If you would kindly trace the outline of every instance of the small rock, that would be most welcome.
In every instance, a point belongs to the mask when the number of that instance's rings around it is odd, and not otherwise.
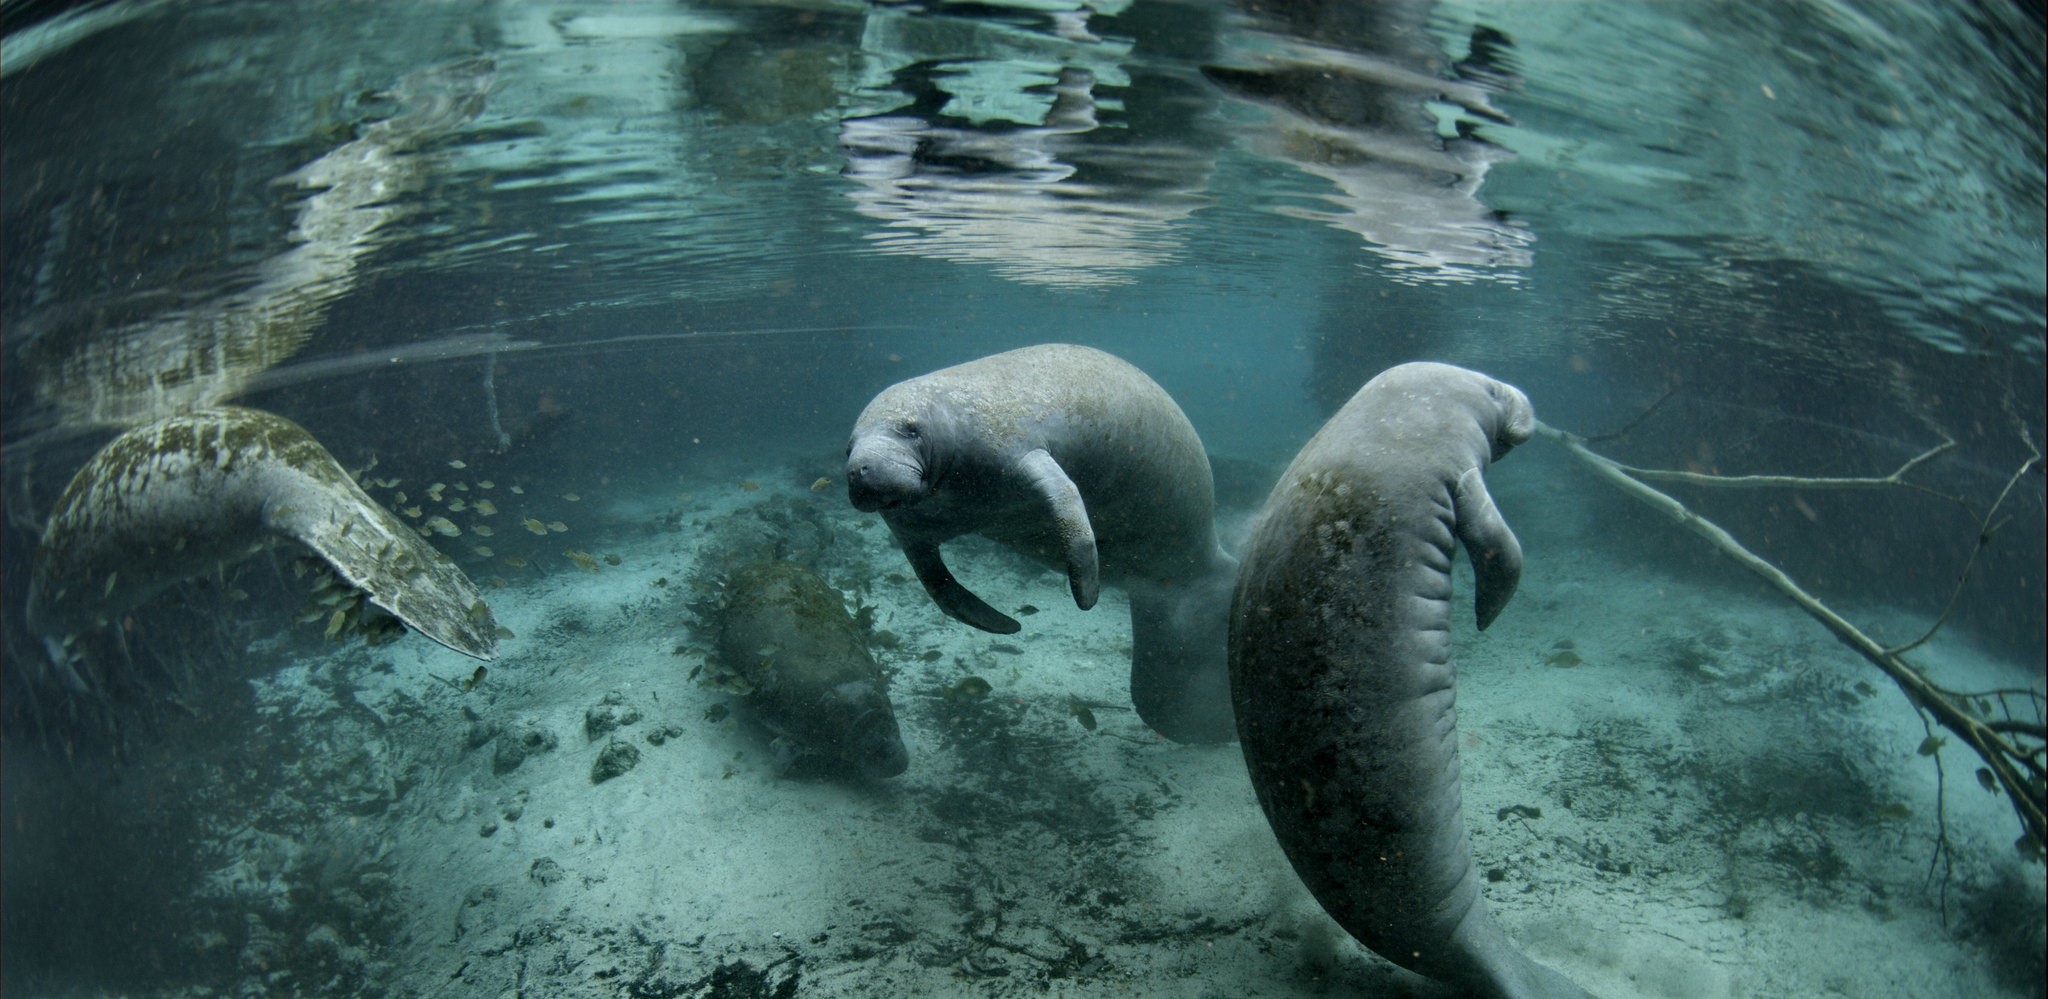
[[[479,832],[480,837],[487,838],[493,836],[500,826],[496,821],[488,821],[481,825]]]
[[[558,742],[553,734],[536,723],[527,719],[513,725],[497,735],[493,758],[493,771],[502,775],[514,771],[530,756],[554,749]]]
[[[542,857],[535,860],[529,868],[529,877],[536,882],[544,886],[551,885],[562,880],[566,876],[563,868],[550,857]]]
[[[630,743],[614,740],[604,747],[593,766],[590,779],[593,784],[599,784],[630,771],[640,761],[640,750]]]

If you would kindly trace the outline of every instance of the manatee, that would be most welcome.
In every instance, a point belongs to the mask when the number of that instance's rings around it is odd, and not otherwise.
[[[108,625],[176,583],[202,577],[281,542],[305,547],[374,604],[431,639],[464,655],[494,660],[498,627],[472,581],[409,526],[372,500],[319,442],[291,420],[249,408],[216,407],[167,418],[122,433],[100,450],[76,473],[58,499],[34,555],[28,598],[28,623],[44,642],[59,678],[77,691],[91,688],[76,672],[75,638]]]
[[[789,561],[762,561],[730,573],[711,618],[716,662],[744,691],[743,704],[772,733],[777,775],[893,777],[907,769],[908,760],[882,671],[869,652],[862,626],[847,612],[842,596],[813,570]]]
[[[1219,742],[1233,737],[1223,644],[1235,563],[1215,538],[1212,473],[1201,441],[1179,406],[1146,374],[1111,354],[1077,345],[1045,344],[997,354],[897,383],[875,396],[856,421],[846,453],[849,499],[858,510],[879,512],[928,594],[947,615],[982,630],[1007,635],[1022,627],[954,578],[939,553],[942,542],[975,533],[1065,573],[1076,607],[1092,608],[1104,584],[1121,587],[1130,599],[1133,647],[1130,683],[1133,704],[1146,724],[1177,742]]]
[[[1462,545],[1475,570],[1477,625],[1483,629],[1502,611],[1518,583],[1523,552],[1487,492],[1482,472],[1533,433],[1534,412],[1521,391],[1483,375],[1444,364],[1399,365],[1371,380],[1304,446],[1271,492],[1245,550],[1230,617],[1230,679],[1240,741],[1258,799],[1296,872],[1335,920],[1366,947],[1397,964],[1480,996],[1544,999],[1585,996],[1581,988],[1517,950],[1489,914],[1475,874],[1461,812],[1450,607],[1453,548]]]

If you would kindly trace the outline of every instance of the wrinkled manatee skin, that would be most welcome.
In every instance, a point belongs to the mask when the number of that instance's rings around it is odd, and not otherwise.
[[[1041,344],[986,357],[902,381],[880,392],[859,415],[848,444],[848,499],[859,510],[879,512],[935,604],[954,619],[996,634],[1016,633],[1021,624],[988,604],[955,577],[939,555],[942,543],[974,533],[1065,574],[1077,608],[1092,608],[1103,585],[1122,588],[1130,599],[1133,641],[1131,701],[1146,724],[1177,742],[1221,742],[1234,738],[1223,646],[1235,561],[1221,549],[1214,532],[1213,474],[1200,439],[1179,406],[1141,370],[1104,351],[1067,344]]]
[[[1292,865],[1322,906],[1363,945],[1395,963],[1482,997],[1584,997],[1579,987],[1518,951],[1490,916],[1479,888],[1461,812],[1451,632],[1452,557],[1461,545],[1474,565],[1480,628],[1504,607],[1520,575],[1521,549],[1486,493],[1482,472],[1533,432],[1534,414],[1520,391],[1475,372],[1440,364],[1408,364],[1374,378],[1304,447],[1273,490],[1244,552],[1230,620],[1230,678],[1240,740],[1259,801]]]
[[[737,570],[726,579],[724,592],[712,622],[715,633],[714,653],[727,669],[747,682],[746,706],[762,724],[776,734],[777,773],[828,776],[852,775],[870,779],[892,778],[907,769],[908,759],[882,672],[870,654],[862,628],[846,610],[842,596],[813,570],[789,561],[765,561]]]

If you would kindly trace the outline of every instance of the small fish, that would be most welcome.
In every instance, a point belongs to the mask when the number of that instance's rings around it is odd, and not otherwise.
[[[485,585],[497,588],[509,586],[510,581],[501,576],[491,576],[485,578],[483,581]]]
[[[480,499],[474,504],[474,508],[480,515],[487,516],[494,516],[498,511],[495,505],[489,499]]]
[[[1021,616],[1029,616],[1034,615],[1040,611],[1035,605],[1026,604],[1017,608],[1015,613]]]
[[[524,568],[528,566],[527,560],[517,556],[506,556],[500,560],[506,565],[515,569]]]
[[[1547,654],[1543,656],[1543,662],[1549,665],[1563,667],[1574,667],[1583,664],[1584,660],[1575,652],[1568,648],[1564,648]]]
[[[510,639],[516,637],[515,633],[510,629],[503,626],[496,626],[496,632],[497,636],[504,639]]]
[[[479,481],[477,484],[480,489],[487,490],[495,489],[495,483],[491,480],[485,479]]]
[[[573,493],[566,493],[561,495],[563,499],[570,502],[579,502],[581,498],[579,494]]]
[[[449,502],[447,508],[450,512],[460,512],[468,508],[464,500],[457,498]]]
[[[394,503],[402,506],[408,502],[408,495],[401,491],[394,494],[393,499]]]
[[[481,683],[487,675],[488,671],[486,667],[479,665],[474,672],[459,685],[461,690],[465,692],[471,691]]]
[[[1901,803],[1890,803],[1878,807],[1875,812],[1879,817],[1895,821],[1903,821],[1911,818],[1913,813],[1911,808]]]
[[[308,624],[316,622],[323,616],[328,613],[325,608],[317,605],[310,605],[298,614],[294,621],[301,624]]]
[[[416,505],[405,507],[400,511],[407,517],[416,519],[423,515],[423,507]]]
[[[747,479],[741,480],[738,484],[741,489],[745,491],[756,491],[760,489],[760,485],[756,480]]]
[[[111,595],[116,586],[118,577],[118,572],[113,572],[109,574],[103,590],[103,599]]]
[[[1086,731],[1095,731],[1098,723],[1088,704],[1077,698],[1070,696],[1068,703],[1069,712],[1082,726]]]
[[[607,564],[615,567],[622,565],[622,560],[620,556],[616,554],[607,554],[603,556],[603,561]]]
[[[919,656],[920,661],[931,662],[937,661],[943,657],[943,653],[937,649],[928,649]]]
[[[564,533],[568,531],[568,526],[559,520],[549,522],[546,526],[546,530],[558,533]]]
[[[475,533],[481,536],[489,537],[494,535],[494,530],[487,525],[481,524],[473,524],[471,530]]]
[[[476,621],[488,618],[490,614],[488,605],[480,599],[473,602],[467,610],[469,620]]]
[[[548,529],[546,525],[533,518],[526,518],[520,522],[529,532],[538,535],[544,535],[548,533]]]
[[[811,484],[810,489],[813,492],[822,492],[828,489],[832,486],[832,481],[827,477],[820,476]]]
[[[489,558],[494,557],[494,552],[489,546],[473,546],[473,552],[478,556],[484,558]]]
[[[436,481],[428,487],[427,492],[435,501],[440,501],[442,492],[446,490],[447,486],[445,483]]]
[[[1979,767],[1976,771],[1976,776],[1979,783],[1985,790],[1996,793],[1998,789],[1998,784],[1992,771],[1987,768]]]
[[[970,701],[983,699],[991,692],[992,686],[983,678],[971,675],[944,689],[944,696],[947,700]]]
[[[453,469],[462,470],[468,467],[465,462],[458,459],[456,460],[451,460],[448,462],[448,466]]]
[[[247,591],[237,587],[230,587],[225,595],[232,601],[245,601],[249,599],[250,595]]]
[[[1947,740],[1943,737],[1936,735],[1929,735],[1922,741],[1917,750],[1919,756],[1933,756],[1945,745]]]
[[[524,489],[518,485],[514,485],[510,487],[510,492],[516,495],[524,495]]]
[[[461,535],[461,530],[453,522],[442,516],[435,516],[425,520],[425,526],[435,533],[451,537]]]
[[[458,481],[451,486],[456,490],[463,492],[468,492],[470,489],[469,485],[465,482]]]
[[[334,640],[342,631],[347,619],[347,609],[333,611],[323,636],[328,640]]]
[[[586,552],[582,552],[574,549],[565,549],[563,554],[580,567],[589,572],[596,573],[601,571],[596,559]]]

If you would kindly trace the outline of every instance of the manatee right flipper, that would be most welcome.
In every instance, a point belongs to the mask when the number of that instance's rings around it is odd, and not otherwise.
[[[1475,576],[1475,604],[1478,629],[1485,630],[1505,607],[1518,585],[1523,559],[1519,541],[1508,527],[1486,488],[1479,467],[1472,467],[1458,478],[1453,494],[1457,535],[1473,568]]]
[[[1019,622],[997,610],[970,591],[955,578],[943,561],[937,543],[907,541],[899,533],[898,540],[902,550],[918,578],[934,601],[947,615],[982,630],[998,634],[1014,634],[1022,629]]]
[[[55,649],[74,636],[111,622],[179,581],[201,577],[254,554],[281,536],[306,545],[378,605],[433,640],[478,659],[495,659],[496,624],[475,588],[454,565],[366,495],[325,449],[299,425],[274,415],[240,407],[217,407],[172,417],[123,433],[103,448],[75,475],[58,500],[36,551],[29,592],[29,623]]]

